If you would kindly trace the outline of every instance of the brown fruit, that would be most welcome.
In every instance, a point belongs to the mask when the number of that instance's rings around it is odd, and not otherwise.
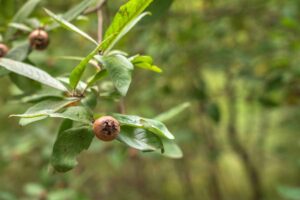
[[[7,53],[9,51],[8,47],[4,44],[0,43],[0,57],[4,57]]]
[[[104,116],[100,118],[98,118],[93,124],[93,128],[95,136],[101,140],[106,141],[110,141],[115,139],[118,135],[120,131],[120,125],[118,121],[114,118],[110,116]]]
[[[29,40],[31,47],[37,50],[42,50],[46,49],[49,43],[49,38],[48,34],[45,30],[41,29],[37,29],[33,31],[32,31],[29,36]]]

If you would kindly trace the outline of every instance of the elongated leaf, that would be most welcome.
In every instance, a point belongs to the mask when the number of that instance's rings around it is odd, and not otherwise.
[[[102,57],[102,59],[103,63],[102,63],[107,70],[116,88],[120,93],[123,97],[126,95],[130,85],[131,81],[131,72],[133,68],[133,66],[131,62],[125,57],[121,55],[114,55],[112,56],[106,56]]]
[[[118,140],[133,148],[135,148],[142,151],[148,151],[161,150],[163,149],[163,145],[160,138],[156,135],[144,129],[131,127],[129,126],[126,126],[122,127],[121,132],[118,137]]]
[[[12,22],[19,23],[20,23],[27,19],[28,17],[33,11],[40,1],[41,0],[28,0],[19,10],[15,15],[12,20]],[[12,35],[16,32],[16,29],[10,27],[7,31],[5,36],[6,40],[10,39]]]
[[[86,57],[73,69],[70,75],[69,82],[71,87],[74,89],[76,88],[79,81],[85,70],[86,66],[90,60],[94,57],[95,54],[97,54],[101,47],[101,45],[100,45],[95,49]]]
[[[1,58],[0,61],[0,66],[1,66],[13,72],[18,74],[29,78],[49,86],[63,91],[67,91],[67,90],[64,85],[54,78],[44,71],[31,65],[5,58]]]
[[[158,134],[156,135],[160,135],[169,139],[175,139],[173,135],[171,134],[167,128],[162,122],[155,120],[151,119],[147,119],[143,118],[143,126],[148,130],[152,132]]]
[[[64,119],[66,120],[63,120],[60,126],[58,131],[58,135],[67,130],[72,128],[73,124],[73,121],[68,119]]]
[[[42,87],[40,83],[28,78],[14,73],[10,73],[9,76],[10,80],[21,90],[25,93],[27,94],[31,94],[41,89],[41,87]]]
[[[72,24],[61,17],[56,15],[49,10],[48,9],[44,9],[47,14],[57,22],[64,28],[80,35],[90,41],[96,45],[98,45],[98,43],[92,38],[87,34]]]
[[[84,57],[70,56],[60,56],[56,58],[60,59],[69,60],[77,61],[81,61],[85,58]],[[92,65],[98,69],[99,67],[97,62],[93,59],[88,62],[91,66]]]
[[[145,69],[159,73],[162,73],[163,70],[155,65],[153,65],[146,63],[137,63],[133,65],[136,67],[137,67]]]
[[[160,153],[163,155],[167,157],[178,159],[178,158],[182,158],[183,156],[182,150],[180,148],[173,140],[169,140],[164,138],[161,138],[162,143],[164,148],[164,152]]]
[[[97,105],[98,101],[97,100],[99,99],[97,99],[99,95],[98,92],[99,91],[97,91],[93,89],[92,89],[90,93],[88,93],[86,97],[81,100],[82,105],[83,105],[88,109],[93,110]]]
[[[89,87],[90,87],[96,83],[98,81],[102,79],[108,75],[108,74],[107,70],[102,70],[98,72],[87,81],[88,88]]]
[[[153,64],[153,60],[151,56],[139,55],[137,55],[130,58],[130,59],[133,64],[142,63],[144,63]]]
[[[10,50],[6,56],[6,58],[7,58],[17,61],[21,61],[25,60],[30,52],[30,45],[27,39],[26,41],[25,41],[14,47]]]
[[[110,52],[106,54],[107,56],[116,55],[117,54],[122,55],[127,57],[128,55],[128,53],[120,50],[111,50]]]
[[[63,108],[67,106],[72,103],[76,102],[80,99],[74,98],[69,98],[71,99],[57,100],[56,99],[43,101],[37,104],[36,104],[30,108],[23,114],[17,114],[9,115],[12,117],[31,118],[37,117],[40,116],[47,116],[50,114],[54,113]]]
[[[161,71],[163,70],[158,67],[154,65],[153,66],[153,61],[152,57],[148,56],[138,55],[136,56],[135,56],[130,59],[132,63],[135,67],[137,67],[153,71],[159,73],[163,72]]]
[[[83,0],[85,1],[81,1],[78,5],[76,5],[69,10],[61,16],[67,21],[71,21],[77,17],[91,5],[98,0]],[[60,25],[56,23],[52,25],[50,25],[47,29],[47,30],[51,30],[56,28]]]
[[[10,22],[9,26],[16,29],[26,32],[31,32],[32,30],[33,29],[29,27],[25,24],[21,23],[13,23],[15,22],[11,23]]]
[[[76,18],[77,17],[90,6],[94,3],[98,1],[99,0],[85,0],[81,1],[78,5],[76,5],[65,13],[64,12],[63,16],[66,20],[70,21]]]
[[[190,107],[191,104],[188,102],[186,102],[181,104],[177,106],[176,106],[173,108],[155,117],[156,120],[163,122],[167,121],[175,117],[185,110],[189,107]]]
[[[66,110],[61,113],[55,112],[57,113],[51,113],[50,112],[49,117],[60,118],[70,119],[70,120],[79,122],[87,124],[91,124],[93,120],[93,117],[91,113],[87,111],[87,109],[81,106],[73,106],[66,109]]]
[[[166,137],[164,138],[170,139],[174,139],[174,137],[169,131],[165,125],[159,121],[151,119],[143,118],[138,116],[132,115],[113,114],[114,117],[119,121],[122,126],[127,125],[125,126],[130,126],[134,127],[141,128],[145,129],[159,136]]]
[[[35,103],[48,99],[62,99],[65,97],[60,93],[62,92],[55,90],[56,91],[47,90],[49,91],[44,91],[38,92],[32,95],[23,97],[21,100],[21,102],[26,103]]]
[[[88,149],[91,143],[94,136],[94,135],[91,129],[87,127],[79,127],[75,128],[69,129],[59,133],[55,142],[51,158],[51,163],[55,169],[56,170],[60,172],[65,172],[70,170],[76,166],[77,162],[76,158],[78,154],[79,154],[84,150]]]
[[[85,70],[87,63],[100,51],[102,47],[106,42],[109,38],[108,38],[105,40],[100,44],[87,56],[73,69],[70,75],[69,82],[70,82],[70,86],[74,89],[75,89],[79,81]]]
[[[129,0],[125,5],[121,6],[118,12],[115,16],[111,24],[108,28],[105,34],[104,39],[105,39],[113,35],[115,35],[109,39],[109,41],[103,47],[104,53],[107,53],[124,35],[139,21],[145,16],[150,13],[145,13],[141,14],[149,5],[153,0]]]
[[[34,29],[37,29],[41,27],[41,23],[38,18],[34,18],[36,17],[32,18],[26,19],[25,23],[30,27]]]
[[[11,115],[11,117],[19,117],[23,118],[20,121],[20,125],[24,126],[36,121],[38,121],[46,118],[50,115],[48,114],[54,113],[65,107],[70,104],[79,100],[77,99],[71,98],[73,99],[59,100],[55,99],[47,100],[40,102],[31,107],[23,114]]]

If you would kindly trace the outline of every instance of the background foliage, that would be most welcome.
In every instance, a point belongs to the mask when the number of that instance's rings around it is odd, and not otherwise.
[[[19,127],[17,119],[7,117],[12,113],[21,113],[29,106],[15,101],[22,92],[6,77],[0,78],[0,120],[0,199],[104,199],[271,199],[300,199],[299,146],[299,117],[300,73],[298,64],[300,43],[299,34],[300,2],[296,0],[283,1],[279,0],[252,1],[218,0],[160,1],[150,8],[154,16],[146,18],[118,45],[119,49],[153,55],[154,59],[163,70],[163,75],[137,69],[134,73],[132,85],[125,100],[126,113],[152,117],[183,102],[191,102],[189,109],[167,123],[183,150],[185,156],[177,161],[151,154],[134,152],[117,143],[109,144],[94,141],[91,150],[80,155],[79,166],[66,174],[54,173],[48,164],[59,121],[55,119],[45,121],[25,127]],[[62,60],[57,57],[64,55],[86,56],[94,48],[83,39],[72,33],[60,28],[50,33],[51,43],[45,52],[33,52],[29,58],[51,74],[58,75],[70,71],[78,62]],[[25,1],[21,0],[0,0],[0,31],[4,30],[12,17]],[[43,1],[32,15],[43,18],[47,16],[42,7],[59,12],[64,12],[80,1],[70,0],[62,1]],[[74,22],[78,27],[97,38],[97,21],[95,13]],[[106,27],[112,17],[124,1],[109,1],[105,8],[104,22]],[[103,100],[99,112],[117,110],[111,102]],[[170,10],[165,10],[171,4]]]

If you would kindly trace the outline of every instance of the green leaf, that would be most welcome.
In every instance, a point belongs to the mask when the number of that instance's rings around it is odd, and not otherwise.
[[[71,21],[77,17],[87,9],[90,5],[96,1],[97,0],[86,0],[82,1],[77,5],[72,8],[62,15],[62,18],[66,20],[67,21]],[[47,30],[51,30],[56,28],[60,25],[56,23],[52,25],[50,25],[47,29]]]
[[[107,53],[133,26],[145,16],[149,14],[150,13],[142,13],[149,5],[153,0],[129,0],[125,5],[121,6],[118,12],[115,16],[111,24],[108,28],[105,34],[104,39],[105,39],[113,35],[109,40],[103,47],[104,53]]]
[[[26,24],[30,27],[34,29],[37,29],[41,27],[41,21],[37,18],[33,17],[35,18],[30,18],[25,21]]]
[[[136,55],[138,56],[134,56],[131,60],[132,64],[136,67],[137,67],[153,71],[159,73],[163,72],[161,71],[163,70],[158,67],[154,65],[153,66],[153,61],[152,57],[148,56],[144,56]]]
[[[26,103],[35,103],[48,99],[63,99],[64,97],[61,93],[60,91],[54,90],[56,91],[46,90],[48,91],[44,91],[36,93],[32,95],[23,97],[21,100],[21,102]]]
[[[26,77],[22,76],[19,75],[14,73],[10,73],[9,75],[10,79],[19,89],[28,94],[30,94],[37,91],[41,89],[41,85],[40,83]]]
[[[118,137],[118,140],[124,143],[129,146],[137,149],[143,151],[147,151],[162,150],[163,146],[160,138],[156,135],[144,129],[131,127],[129,126],[122,126],[121,132]]]
[[[58,135],[67,130],[72,128],[73,124],[73,121],[68,119],[64,119],[66,120],[63,120],[60,126],[58,131]]]
[[[90,128],[86,127],[78,127],[59,132],[53,148],[53,150],[51,158],[51,163],[55,169],[56,170],[60,172],[65,172],[70,170],[76,166],[77,164],[76,156],[82,152],[84,150],[88,149],[91,143],[94,136],[93,132]]]
[[[116,88],[120,93],[123,97],[126,95],[130,85],[131,81],[131,71],[133,67],[132,63],[125,57],[121,55],[115,55],[111,56],[106,56],[102,57],[103,66],[106,68]]]
[[[87,81],[87,87],[91,87],[93,85],[98,81],[102,79],[108,75],[108,71],[106,70],[102,70],[98,72]]]
[[[97,91],[93,89],[92,88],[91,92],[88,93],[81,101],[82,105],[83,105],[87,108],[91,110],[93,110],[97,105],[98,95],[99,97],[98,91]]]
[[[176,158],[182,158],[183,156],[182,150],[180,148],[174,141],[163,138],[161,138],[162,143],[164,148],[164,152],[161,154],[167,157],[178,159]]]
[[[110,52],[106,54],[107,56],[116,55],[117,54],[122,55],[127,57],[128,55],[128,53],[120,50],[111,50]]]
[[[40,1],[41,0],[28,0],[19,10],[15,15],[12,20],[12,22],[19,23],[20,23],[27,19],[28,17],[33,11],[37,5]],[[16,29],[9,27],[7,31],[5,36],[6,40],[10,39],[12,36],[16,31]]]
[[[61,17],[56,15],[49,10],[44,8],[45,12],[52,18],[57,22],[64,28],[80,35],[90,41],[96,45],[98,45],[98,43],[92,38],[87,34],[72,24]]]
[[[28,25],[21,23],[17,23],[13,22],[9,24],[9,26],[18,30],[20,30],[26,32],[31,32],[32,30],[33,29],[27,26]]]
[[[60,59],[69,60],[77,61],[81,61],[86,58],[83,57],[71,56],[60,56],[56,58]],[[91,66],[92,65],[98,69],[99,68],[98,64],[96,60],[93,59],[88,62]]]
[[[154,133],[154,134],[170,139],[174,139],[174,137],[169,131],[167,128],[162,122],[152,119],[143,118],[138,116],[133,115],[113,114],[114,117],[119,121],[122,126],[127,125],[125,126],[130,126],[138,128],[142,128]]]
[[[67,91],[66,87],[60,82],[54,78],[44,71],[35,67],[31,65],[5,58],[1,58],[0,61],[0,65],[8,70],[36,81],[49,86],[63,91]]]
[[[143,124],[146,129],[152,132],[158,134],[156,135],[160,135],[169,139],[175,139],[173,135],[174,134],[171,134],[165,125],[161,122],[156,120],[148,119],[143,118]]]
[[[130,61],[134,64],[141,63],[146,63],[153,64],[153,60],[151,56],[139,55],[137,55],[132,57],[134,58]]]
[[[91,113],[87,111],[87,109],[81,106],[71,106],[61,113],[55,112],[56,113],[51,113],[50,112],[49,117],[59,118],[70,119],[70,120],[79,122],[87,124],[91,124],[93,120],[93,117]]]
[[[25,41],[14,47],[10,50],[6,56],[6,58],[7,58],[17,61],[21,61],[25,60],[30,52],[30,45],[27,39],[26,41]]]
[[[163,70],[155,65],[151,65],[147,63],[138,63],[133,65],[136,67],[137,67],[145,69],[159,73],[162,73]]]
[[[57,100],[52,99],[50,100],[46,100],[38,103],[31,107],[23,114],[10,115],[12,116],[10,117],[19,117],[23,118],[20,120],[20,125],[24,126],[36,121],[38,121],[46,118],[50,115],[48,114],[54,113],[65,107],[74,102],[78,101],[78,99],[72,98],[73,99]]]
[[[183,103],[179,105],[178,105],[171,109],[155,117],[156,120],[163,122],[167,121],[175,117],[185,110],[189,107],[190,107],[190,103],[188,102],[184,102],[186,103]]]
[[[100,49],[101,49],[103,44],[106,43],[107,39],[100,44],[87,56],[82,60],[81,61],[72,71],[70,75],[69,82],[70,82],[70,86],[74,89],[75,89],[79,81],[85,70],[86,66],[93,57],[98,53],[99,53]]]

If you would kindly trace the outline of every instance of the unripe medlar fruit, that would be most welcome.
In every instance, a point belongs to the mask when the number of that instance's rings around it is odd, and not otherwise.
[[[0,43],[0,57],[4,57],[7,53],[9,51],[8,47],[4,44]]]
[[[97,119],[93,124],[93,129],[95,136],[101,140],[106,141],[110,141],[115,139],[118,135],[120,131],[120,125],[118,121],[114,118],[110,116],[104,116],[102,117]]]
[[[30,46],[34,49],[38,50],[42,50],[46,49],[49,43],[49,38],[48,33],[44,30],[40,28],[35,30],[30,33],[29,38]]]

